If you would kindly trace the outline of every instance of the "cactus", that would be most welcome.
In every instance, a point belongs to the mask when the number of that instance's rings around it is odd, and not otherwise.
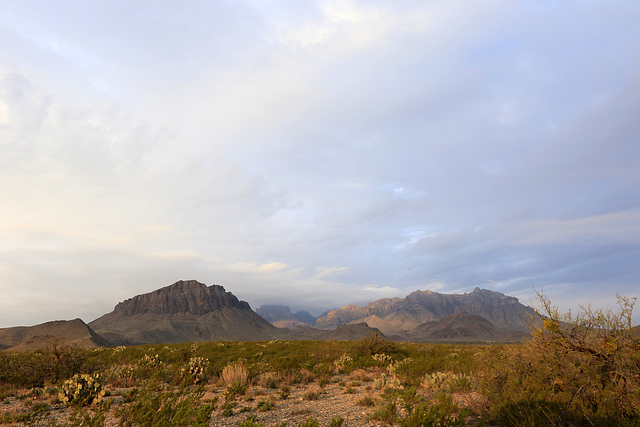
[[[99,373],[93,374],[77,374],[70,379],[65,381],[62,387],[62,391],[57,395],[65,404],[77,404],[81,406],[90,405],[94,403],[100,402],[102,398],[106,393],[105,385]]]
[[[187,378],[192,378],[195,385],[196,384],[205,380],[206,378],[206,370],[209,364],[208,359],[201,357],[191,357],[187,365],[181,369],[181,373],[182,377]]]

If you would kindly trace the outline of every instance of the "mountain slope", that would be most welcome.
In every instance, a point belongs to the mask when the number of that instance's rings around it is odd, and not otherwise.
[[[425,323],[441,319],[455,313],[481,316],[497,327],[513,331],[526,332],[531,318],[535,315],[534,310],[518,302],[517,298],[507,296],[502,293],[475,288],[473,292],[462,294],[442,294],[430,291],[417,291],[412,293],[405,298],[387,298],[378,300],[363,307],[355,305],[350,305],[331,311],[326,315],[317,319],[316,327],[322,329],[334,329],[342,325],[365,322],[371,327],[378,328],[387,336],[396,335]]]
[[[79,348],[95,348],[109,344],[105,339],[97,334],[86,324],[80,319],[76,319],[65,321],[53,321],[29,327],[16,327],[0,329],[0,349],[8,349],[19,352],[36,350],[53,346],[67,346]]]
[[[268,340],[281,337],[283,332],[255,313],[246,302],[238,300],[234,295],[217,285],[208,286],[194,280],[189,281],[179,281],[171,285],[146,294],[139,295],[117,304],[113,311],[89,323],[94,330],[114,343],[124,345],[155,343],[174,343],[183,342]]]
[[[511,331],[502,328],[498,328],[481,316],[456,313],[435,321],[424,323],[391,339],[413,342],[458,341],[512,342],[521,340],[527,335],[525,332]]]

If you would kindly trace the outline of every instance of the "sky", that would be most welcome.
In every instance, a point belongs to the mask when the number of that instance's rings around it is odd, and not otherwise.
[[[427,290],[444,293],[464,293],[480,287],[516,297],[534,307],[540,290],[563,311],[590,304],[595,308],[616,309],[616,295],[638,297],[640,291],[640,3],[631,1],[540,0],[322,1],[232,0],[136,1],[0,1],[0,328],[80,317],[87,322],[111,311],[118,302],[186,279],[221,285],[255,309],[264,304],[282,304],[317,315],[329,309]]]

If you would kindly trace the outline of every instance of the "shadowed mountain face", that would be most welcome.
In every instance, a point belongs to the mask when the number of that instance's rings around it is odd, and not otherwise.
[[[398,335],[425,323],[441,319],[456,313],[481,316],[497,327],[513,331],[526,332],[530,321],[534,315],[534,310],[518,302],[517,298],[506,296],[502,293],[476,288],[472,293],[458,294],[442,294],[429,291],[416,291],[404,298],[389,298],[378,300],[363,307],[355,305],[346,306],[329,312],[324,316],[317,319],[316,326],[321,329],[334,329],[342,325],[365,322],[370,326],[379,329],[387,336]]]
[[[252,310],[247,302],[241,301],[231,293],[226,291],[222,286],[214,285],[208,287],[202,283],[192,280],[190,281],[179,281],[171,285],[146,294],[139,295],[117,304],[112,314],[115,313],[127,316],[149,313],[164,314],[190,313],[196,315],[204,315],[210,312],[226,308],[232,308],[242,310]]]
[[[98,335],[80,319],[75,319],[66,321],[53,321],[33,326],[25,327],[16,327],[0,329],[0,349],[9,349],[16,352],[29,351],[55,346],[68,346],[78,348],[95,348],[110,344]]]
[[[277,305],[263,305],[256,310],[255,312],[275,326],[285,328],[294,328],[299,326],[306,327],[315,325],[316,318],[306,311],[299,311],[295,313],[291,313],[289,306]]]
[[[457,341],[512,342],[522,340],[527,334],[523,332],[513,331],[495,327],[491,322],[480,316],[455,313],[442,319],[422,324],[391,339],[414,342],[429,342],[442,341],[446,342]]]
[[[95,320],[89,324],[93,329],[113,343],[126,345],[152,343],[166,343],[241,340],[267,340],[281,337],[282,332],[254,312],[246,302],[238,300],[233,294],[225,291],[223,287],[215,285],[211,286],[193,280],[178,282],[150,293],[139,295],[117,304],[114,311]]]

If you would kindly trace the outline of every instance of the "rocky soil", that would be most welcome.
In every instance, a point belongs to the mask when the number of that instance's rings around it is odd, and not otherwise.
[[[223,415],[224,388],[217,384],[208,384],[202,402],[217,400],[216,408],[213,412],[209,425],[224,427],[235,426],[253,416],[256,422],[263,423],[267,426],[285,425],[295,427],[311,418],[318,421],[320,426],[329,426],[332,420],[342,417],[344,426],[376,426],[389,425],[384,421],[372,419],[372,414],[381,408],[384,402],[382,390],[375,388],[372,378],[355,373],[350,375],[335,375],[328,384],[321,388],[317,382],[305,385],[294,385],[290,387],[287,396],[283,396],[282,390],[254,385],[250,386],[245,394],[233,400],[235,405],[232,416]],[[6,423],[7,426],[27,425],[32,426],[69,425],[84,415],[76,408],[68,407],[61,403],[51,403],[55,396],[44,394],[31,397],[26,389],[23,394],[5,398],[0,404],[0,423],[6,413],[16,414],[33,412],[34,407],[48,405],[48,411],[42,411],[38,416],[26,423]],[[129,389],[109,389],[110,394],[107,398],[113,401],[102,426],[119,426],[118,409],[125,405],[123,397]],[[472,392],[452,394],[454,401],[461,408],[480,409],[483,404],[483,399],[479,394]],[[84,414],[92,414],[91,407],[83,409]],[[406,415],[399,404],[398,416]],[[467,423],[473,425],[476,420],[467,418]],[[362,402],[375,402],[374,406],[366,405]]]

